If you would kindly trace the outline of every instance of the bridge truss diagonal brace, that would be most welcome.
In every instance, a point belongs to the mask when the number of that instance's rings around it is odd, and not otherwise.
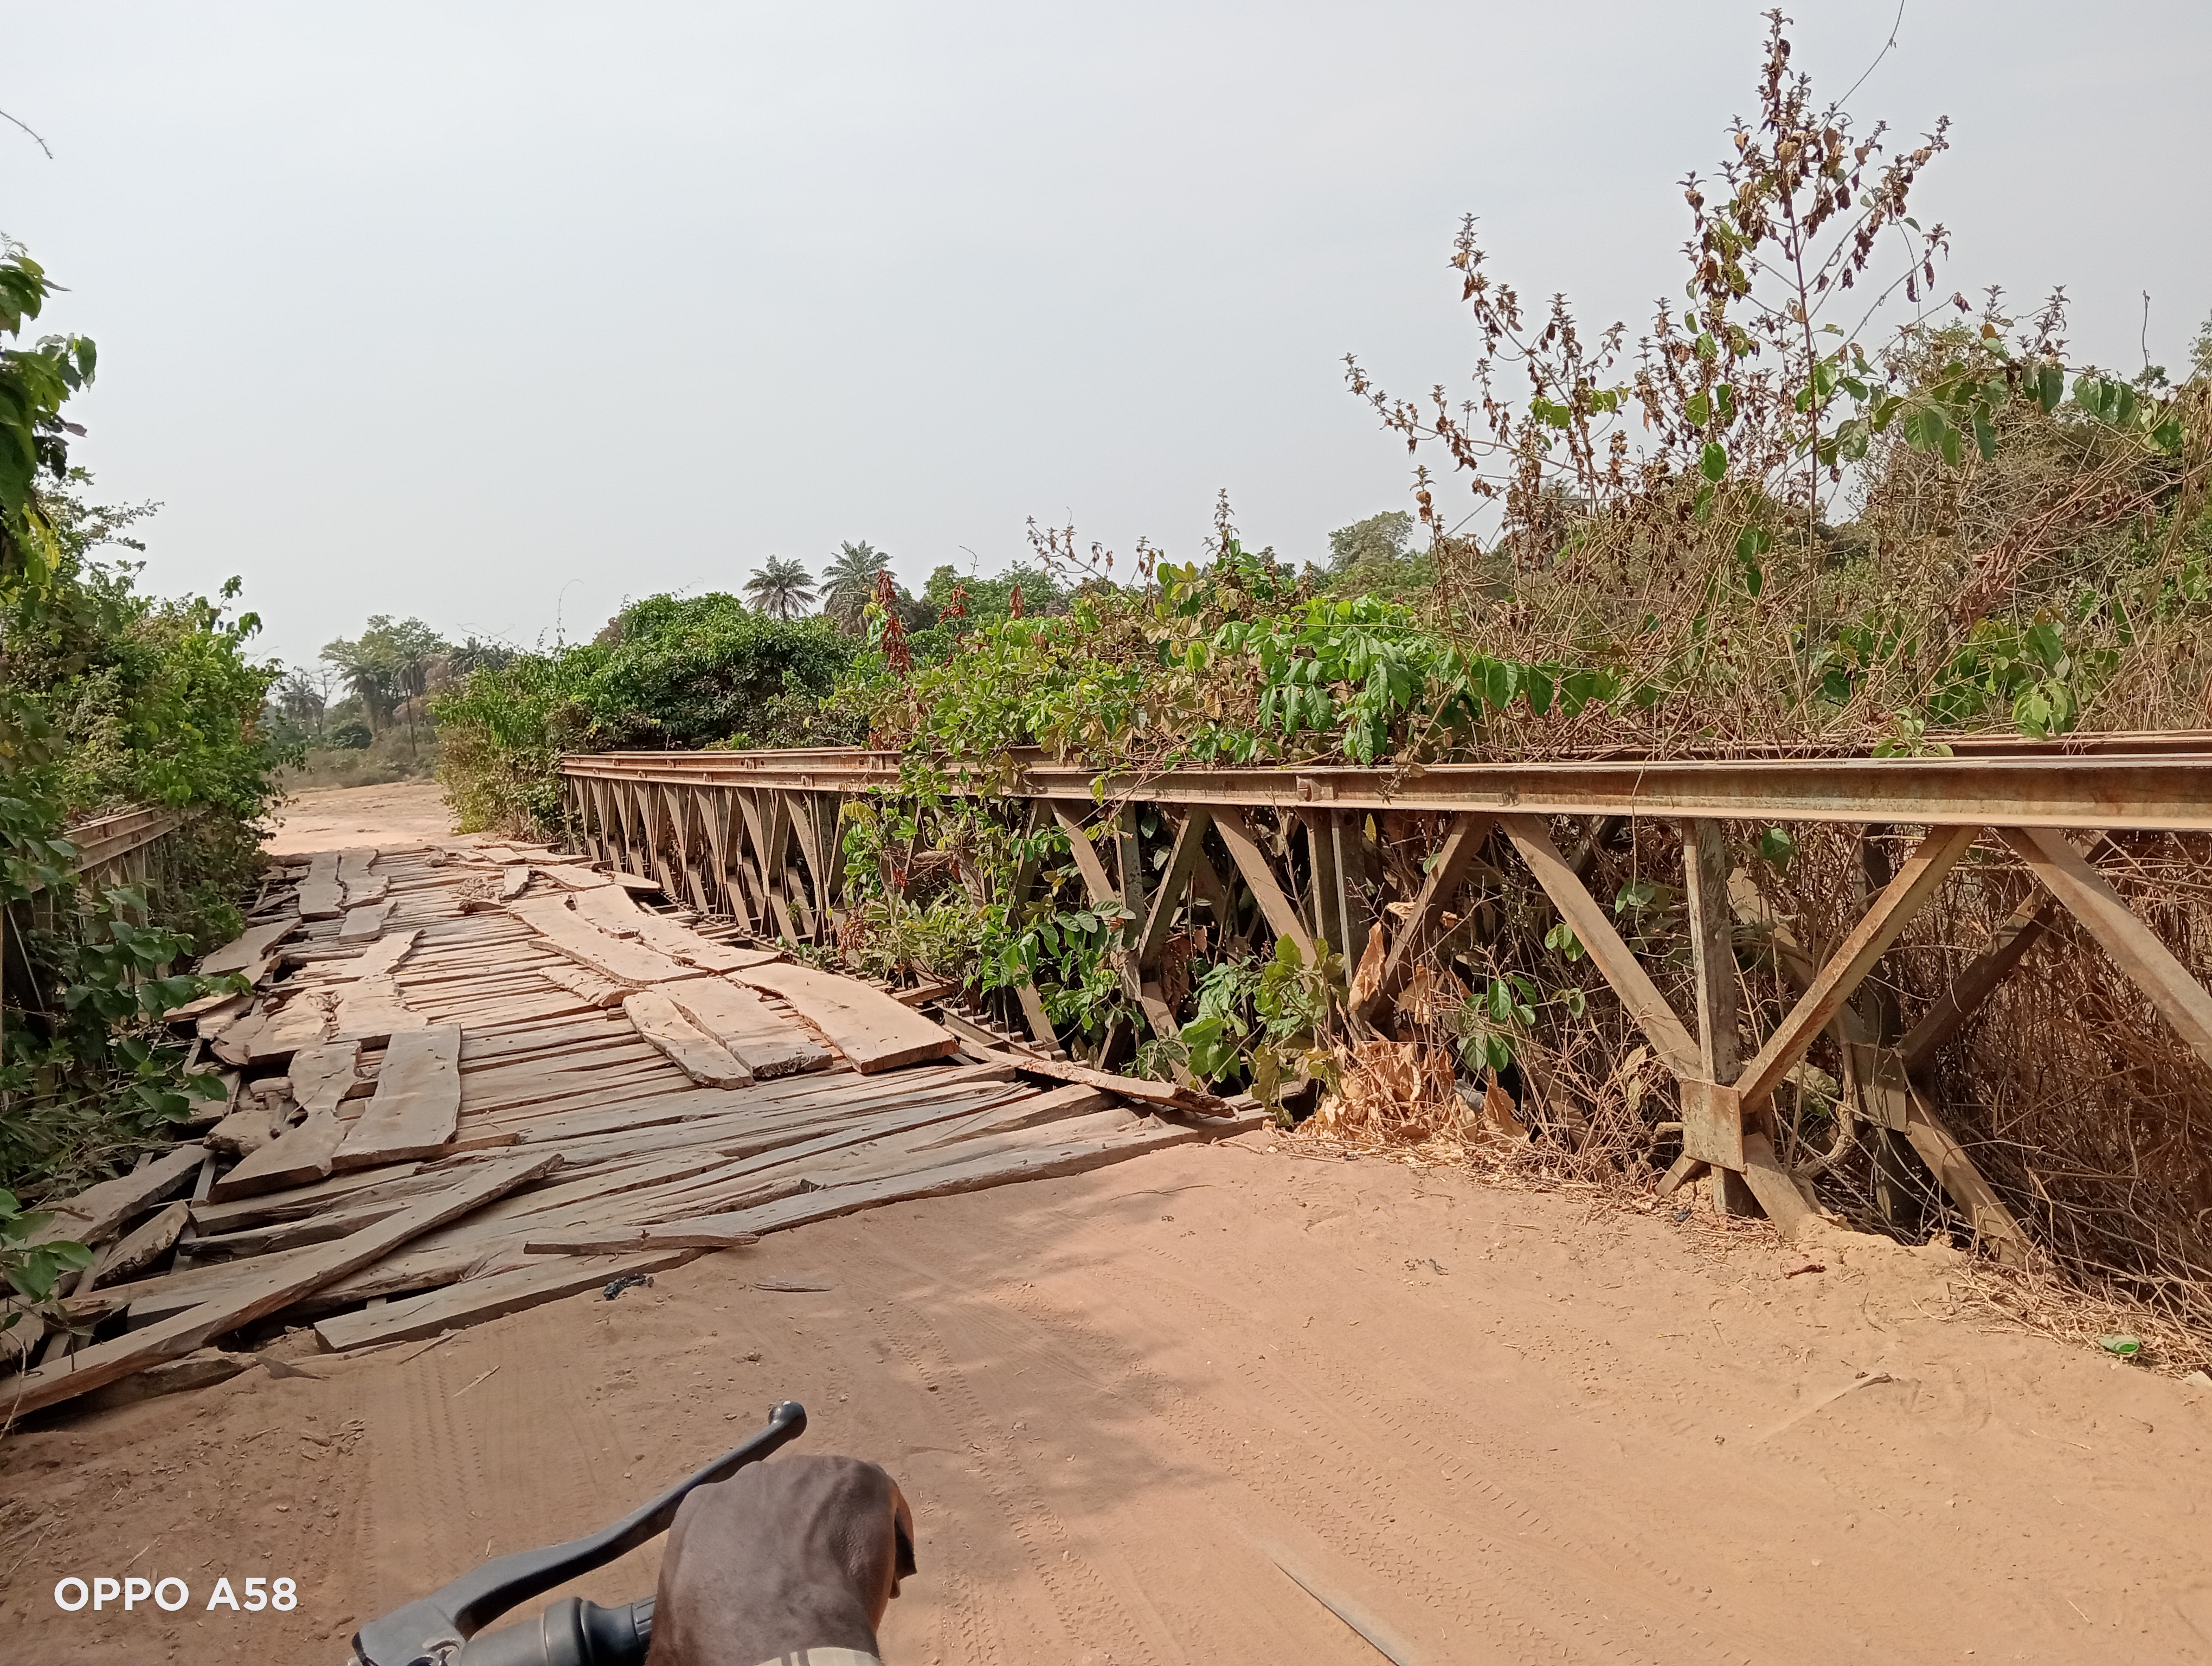
[[[1703,1067],[1699,1047],[1552,841],[1543,817],[1511,812],[1499,818],[1501,825],[1588,954],[1637,1022],[1658,1057],[1680,1080],[1698,1079]]]
[[[1284,891],[1272,866],[1240,811],[1223,808],[1212,812],[1212,822],[1249,888],[1252,891],[1269,925],[1279,938],[1288,937],[1310,964],[1314,958],[1316,943],[1295,906]]]
[[[1497,818],[1486,812],[1467,812],[1455,816],[1412,908],[1389,947],[1378,985],[1359,1009],[1358,1017],[1366,1018],[1402,988],[1416,960],[1432,945],[1437,924],[1446,906],[1467,879]],[[1350,943],[1341,946],[1347,961],[1356,963],[1363,945]]]
[[[2002,829],[2000,836],[2149,1000],[2202,1061],[2212,1064],[2212,998],[2162,941],[2063,836],[2055,828]]]
[[[1885,952],[1980,834],[1975,827],[1942,827],[1932,829],[1863,916],[1742,1073],[1735,1086],[1741,1108],[1747,1113],[1759,1110],[1816,1037],[1826,1029]]]

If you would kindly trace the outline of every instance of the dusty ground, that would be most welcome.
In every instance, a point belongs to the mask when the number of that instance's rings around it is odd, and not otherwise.
[[[1595,1210],[1576,1195],[1488,1190],[1460,1174],[1309,1158],[1265,1135],[1155,1155],[1078,1178],[904,1206],[799,1230],[663,1275],[653,1291],[572,1298],[462,1334],[422,1356],[303,1361],[319,1381],[252,1372],[213,1389],[16,1433],[1,1446],[0,1631],[23,1661],[336,1660],[356,1623],[496,1553],[565,1537],[611,1517],[747,1432],[775,1398],[798,1397],[813,1414],[805,1449],[857,1452],[887,1464],[916,1505],[921,1571],[894,1607],[884,1641],[890,1663],[1370,1663],[1383,1658],[1290,1576],[1336,1603],[1408,1662],[2212,1661],[2211,1394],[2060,1344],[1946,1316],[1955,1257],[1859,1238],[1806,1256],[1782,1250],[1763,1228]],[[176,1615],[58,1614],[49,1594],[64,1574],[129,1570],[191,1580],[193,1604]],[[295,1614],[206,1614],[201,1592],[222,1572],[297,1578]],[[657,1546],[580,1588],[607,1602],[649,1590]],[[758,1291],[767,1278],[834,1286],[819,1294]]]
[[[274,854],[288,854],[450,835],[453,822],[435,783],[410,781],[374,787],[316,788],[296,793],[284,807],[278,830],[264,846]]]
[[[890,1666],[985,1663],[1375,1663],[1385,1657],[1322,1604],[1326,1598],[1407,1662],[2212,1661],[2212,1393],[1954,1311],[1954,1256],[1859,1238],[1786,1254],[1761,1226],[1614,1213],[1573,1195],[1489,1190],[1462,1174],[1316,1158],[1265,1135],[1158,1154],[1081,1177],[904,1206],[802,1229],[661,1275],[654,1290],[563,1300],[418,1350],[300,1362],[312,1378],[252,1371],[219,1387],[99,1414],[55,1413],[0,1441],[0,1630],[9,1662],[337,1661],[355,1626],[485,1559],[596,1527],[744,1436],[780,1396],[810,1407],[805,1450],[854,1451],[887,1464],[916,1505],[921,1566],[886,1626]],[[403,786],[302,794],[276,847],[304,849],[446,831],[434,787]],[[194,1594],[182,1611],[64,1614],[51,1593],[70,1574],[184,1578]],[[204,1606],[218,1575],[298,1580],[296,1610],[240,1614]],[[578,1587],[609,1602],[651,1590],[658,1544]],[[759,1291],[769,1279],[833,1286],[817,1294]]]

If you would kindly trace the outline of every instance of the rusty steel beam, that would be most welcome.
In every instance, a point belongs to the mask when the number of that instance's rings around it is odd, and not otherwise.
[[[2212,751],[2118,755],[2014,751],[2002,755],[1969,757],[1592,761],[1439,765],[1408,770],[1306,765],[1269,769],[1182,768],[1149,775],[1099,778],[1087,769],[1034,759],[1017,762],[1015,778],[977,773],[978,795],[1027,795],[1060,801],[1135,800],[1194,806],[1501,811],[1526,815],[1603,815],[1975,826],[2212,830]],[[896,789],[901,774],[896,754],[857,751],[796,754],[714,752],[575,754],[562,761],[572,777],[749,786],[769,790],[854,793]]]

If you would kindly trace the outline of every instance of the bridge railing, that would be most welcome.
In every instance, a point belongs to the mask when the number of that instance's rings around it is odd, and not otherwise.
[[[2203,860],[2212,829],[2212,733],[2092,736],[2051,744],[1991,738],[1956,741],[1949,757],[1597,757],[1395,770],[1306,764],[1275,769],[1185,768],[1118,779],[1034,754],[953,779],[1015,825],[1061,827],[1091,904],[1118,903],[1139,921],[1121,976],[1157,1032],[1172,1037],[1178,1019],[1169,952],[1202,931],[1258,949],[1286,936],[1309,955],[1321,938],[1356,962],[1371,943],[1380,960],[1352,988],[1361,1018],[1385,1031],[1413,973],[1504,927],[1488,897],[1508,870],[1540,888],[1676,1087],[1683,1148],[1670,1185],[1710,1170],[1723,1202],[1744,1207],[1737,1177],[1778,1219],[1804,1207],[1776,1153],[1775,1095],[1824,1038],[1859,1122],[1917,1153],[1975,1231],[2008,1260],[2026,1254],[2027,1237],[1932,1104],[1933,1066],[2037,944],[2064,921],[2068,944],[2094,945],[2191,1055],[2197,1099],[2212,1062],[2212,1001],[2203,980],[2212,929],[2194,887],[2179,903],[2159,893],[2163,855]],[[839,824],[847,804],[900,792],[902,759],[894,753],[828,748],[810,751],[577,754],[562,762],[566,808],[592,852],[763,937],[829,942],[847,909]],[[1826,933],[1791,918],[1750,852],[1768,830],[1823,824],[1857,846],[1856,895]],[[1681,901],[1660,942],[1589,889],[1608,849],[1648,874],[1662,865]],[[1749,956],[1775,972],[1784,997],[1747,1011],[1741,969]],[[1914,977],[1898,976],[1894,953],[1940,896],[1946,928],[1916,939]],[[1037,1042],[1058,1043],[1035,990],[1020,991],[1024,1015]]]

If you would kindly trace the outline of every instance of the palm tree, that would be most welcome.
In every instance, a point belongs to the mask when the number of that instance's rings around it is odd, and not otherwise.
[[[809,610],[816,597],[810,572],[798,560],[773,556],[744,583],[744,594],[762,611],[787,621]]]
[[[858,630],[875,587],[877,576],[889,567],[890,556],[866,542],[844,542],[822,576],[823,611],[846,630]]]

